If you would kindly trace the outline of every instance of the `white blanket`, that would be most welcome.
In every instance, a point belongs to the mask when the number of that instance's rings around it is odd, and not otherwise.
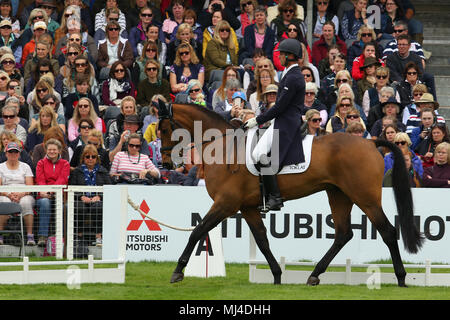
[[[250,173],[256,176],[260,175],[259,172],[255,167],[255,165],[258,161],[255,159],[260,159],[261,154],[266,154],[270,150],[271,140],[272,134],[270,134],[270,131],[263,135],[264,143],[258,143],[257,148],[252,147],[252,142],[255,136],[257,129],[256,127],[253,128],[248,130],[247,134],[246,151],[246,166]],[[288,165],[282,168],[282,170],[277,174],[293,174],[305,172],[309,166],[311,160],[311,156],[312,144],[314,136],[312,135],[307,135],[303,140],[303,150],[305,158],[305,162],[293,165]],[[273,130],[272,125],[266,130]]]

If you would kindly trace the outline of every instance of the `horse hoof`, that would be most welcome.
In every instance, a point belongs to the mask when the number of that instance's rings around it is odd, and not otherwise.
[[[314,286],[315,286],[319,285],[320,281],[320,279],[319,278],[314,276],[310,276],[307,281],[307,285]]]
[[[184,274],[182,273],[178,273],[174,272],[172,275],[170,283],[173,283],[182,281],[184,278]]]

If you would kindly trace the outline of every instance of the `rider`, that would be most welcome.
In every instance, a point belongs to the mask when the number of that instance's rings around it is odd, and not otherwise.
[[[283,207],[283,203],[277,181],[276,173],[285,165],[297,164],[304,162],[301,131],[302,117],[301,110],[304,102],[305,90],[305,82],[300,68],[297,63],[298,59],[302,57],[302,49],[299,41],[295,39],[285,39],[280,44],[278,50],[280,53],[280,61],[285,68],[282,74],[278,89],[276,101],[274,105],[269,109],[255,118],[251,118],[245,123],[244,127],[248,129],[274,119],[271,124],[271,128],[265,131],[255,149],[256,150],[259,144],[263,142],[265,135],[270,135],[265,138],[270,140],[270,148],[273,150],[274,143],[278,143],[279,147],[278,159],[278,163],[271,163],[269,166],[276,168],[276,172],[267,172],[270,170],[261,170],[264,187],[268,194],[268,199],[265,210],[271,210],[278,211]],[[264,156],[260,154],[255,159],[262,168],[268,168],[267,160],[268,154]],[[273,130],[278,130],[279,141],[272,140]],[[275,159],[272,153],[270,158]]]

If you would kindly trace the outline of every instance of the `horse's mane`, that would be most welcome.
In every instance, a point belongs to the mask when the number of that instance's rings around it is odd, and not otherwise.
[[[221,123],[227,127],[228,128],[234,128],[233,126],[220,115],[214,111],[211,110],[203,106],[197,105],[199,104],[189,103],[174,103],[174,105],[183,105],[192,107],[196,109],[201,112],[205,113],[212,121],[216,121]]]

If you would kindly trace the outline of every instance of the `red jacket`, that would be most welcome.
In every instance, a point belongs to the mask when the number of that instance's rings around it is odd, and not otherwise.
[[[315,42],[314,42],[312,50],[312,57],[313,63],[316,67],[322,59],[327,58],[328,52],[328,46],[324,39],[323,35]],[[347,48],[345,42],[342,40],[337,36],[335,36],[335,41],[339,48],[340,52],[344,54],[346,57],[347,53]]]
[[[36,172],[36,183],[39,185],[67,185],[70,173],[70,165],[68,161],[63,159],[59,159],[55,164],[50,161],[46,156],[37,163]]]
[[[364,76],[364,72],[359,68],[364,65],[365,59],[364,55],[362,53],[361,55],[355,58],[352,65],[352,77],[354,80],[355,81],[362,79]],[[379,58],[379,62],[380,62],[382,66],[385,66],[384,62],[380,59]]]
[[[277,71],[282,71],[286,68],[285,67],[281,65],[281,63],[279,59],[280,54],[277,50],[282,40],[276,44],[274,48],[273,55],[273,62],[274,66]],[[311,50],[309,46],[309,44],[306,48],[308,53],[309,59],[309,63],[312,63],[312,59]],[[288,37],[285,31],[282,36],[283,39],[287,39]]]

